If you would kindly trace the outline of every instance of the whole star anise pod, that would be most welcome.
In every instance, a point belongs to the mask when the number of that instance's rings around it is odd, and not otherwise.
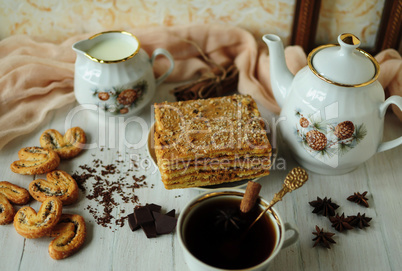
[[[231,209],[227,209],[223,210],[219,209],[217,214],[216,217],[215,225],[225,232],[235,230],[239,230],[240,228],[240,223],[241,223],[239,215],[237,211]]]
[[[347,200],[352,201],[359,204],[360,205],[367,207],[365,208],[369,207],[368,201],[369,200],[365,197],[368,192],[366,191],[362,194],[361,194],[358,192],[356,192],[352,195],[347,198]]]
[[[365,212],[362,216],[359,211],[359,214],[358,212],[357,216],[348,216],[348,220],[349,218],[350,220],[349,224],[355,227],[360,227],[358,228],[363,229],[364,227],[368,227],[370,226],[369,223],[372,219],[373,218],[367,217],[365,216]]]
[[[328,200],[326,196],[324,199],[317,197],[317,200],[309,202],[310,205],[314,207],[314,209],[312,212],[317,214],[321,214],[324,216],[334,216],[335,214],[335,210],[340,206],[330,200],[332,199],[331,198],[329,199]]]
[[[315,241],[315,242],[313,246],[314,248],[316,245],[320,245],[326,248],[330,249],[330,243],[336,243],[332,238],[335,234],[336,233],[326,232],[325,232],[317,226],[315,227],[316,231],[311,233],[316,236],[314,239],[311,240]]]
[[[353,229],[353,225],[352,227],[349,223],[351,219],[349,217],[347,218],[344,217],[344,213],[340,216],[337,214],[336,215],[329,218],[332,224],[332,228],[333,226],[337,231],[341,232],[345,230]]]

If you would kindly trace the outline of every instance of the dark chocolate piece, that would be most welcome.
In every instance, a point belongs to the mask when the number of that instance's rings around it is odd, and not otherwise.
[[[168,216],[175,217],[175,209],[173,209],[167,213],[165,214]]]
[[[157,235],[157,233],[155,225],[153,222],[147,222],[149,223],[142,224],[141,227],[148,238],[155,238]]]
[[[134,213],[128,215],[128,222],[131,230],[134,231],[140,228],[140,226],[137,222],[135,218]]]
[[[153,222],[154,220],[150,210],[146,207],[141,207],[134,210],[134,214],[137,224],[141,225],[141,226],[147,223]]]
[[[161,206],[153,203],[151,204],[146,204],[146,207],[152,212],[150,213],[155,212],[160,212],[161,210]]]
[[[158,236],[156,235],[171,233],[175,228],[177,223],[177,219],[175,217],[175,208],[165,214],[160,214],[162,207],[156,204],[151,204],[147,204],[144,206],[136,206],[134,209],[134,213],[127,215],[128,219],[129,225],[132,231],[134,231],[141,227],[144,232],[148,238],[153,238]]]
[[[167,234],[172,232],[175,228],[177,223],[177,219],[174,217],[173,217],[156,212],[153,212],[153,216],[155,217],[155,225],[157,234]]]

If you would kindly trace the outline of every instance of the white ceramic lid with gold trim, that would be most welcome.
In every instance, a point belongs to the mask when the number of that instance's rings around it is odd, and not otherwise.
[[[369,54],[358,48],[360,44],[360,40],[352,34],[345,33],[338,36],[339,45],[330,44],[321,46],[313,50],[308,57],[308,64],[313,73],[326,82],[337,85],[349,87],[358,87],[370,84],[377,79],[379,71],[379,66],[376,60]]]

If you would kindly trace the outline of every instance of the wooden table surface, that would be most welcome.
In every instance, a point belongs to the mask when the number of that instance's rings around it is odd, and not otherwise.
[[[80,191],[79,201],[75,204],[63,208],[63,212],[80,214],[85,218],[87,225],[87,238],[83,247],[74,255],[66,259],[58,261],[51,259],[47,250],[51,239],[46,237],[39,239],[25,239],[16,232],[12,224],[0,226],[0,270],[158,270],[188,270],[177,241],[176,233],[148,239],[141,230],[131,232],[126,220],[125,226],[116,225],[116,220],[131,213],[136,204],[156,203],[162,205],[162,212],[175,209],[178,214],[186,203],[202,191],[191,189],[166,190],[161,182],[159,172],[152,164],[146,150],[147,135],[153,116],[149,105],[138,117],[128,119],[103,117],[89,110],[83,110],[75,103],[48,114],[40,127],[26,135],[17,138],[5,146],[0,152],[0,180],[8,181],[26,188],[33,179],[46,176],[23,176],[11,172],[9,165],[16,160],[18,150],[27,146],[39,146],[39,136],[44,130],[52,128],[64,133],[66,128],[81,126],[87,133],[89,148],[75,158],[61,162],[59,168],[71,174],[87,172],[80,166],[87,165],[92,168],[98,158],[103,165],[116,164],[120,172],[106,177],[110,181],[134,182],[132,177],[146,176],[146,186],[125,191],[132,196],[138,196],[138,203],[124,202],[121,195],[115,195],[115,199],[119,204],[113,208],[112,214],[116,218],[106,227],[99,225],[90,210],[95,210],[101,216],[104,207],[93,199],[87,199],[95,179],[90,177],[86,182],[87,192]],[[286,196],[283,201],[277,204],[276,209],[285,221],[297,226],[301,238],[293,245],[280,252],[273,262],[273,270],[402,270],[402,235],[401,231],[402,219],[401,207],[402,175],[402,145],[397,148],[377,154],[351,173],[339,176],[324,176],[309,172],[310,179],[301,189]],[[340,206],[337,212],[354,215],[360,212],[371,218],[370,227],[361,230],[355,229],[340,233],[335,230],[327,218],[312,213],[313,208],[307,203],[318,197],[329,197]],[[287,172],[297,165],[286,147],[279,141],[279,154],[271,174],[259,180],[262,185],[261,196],[269,201],[281,187]],[[332,248],[313,247],[312,234],[316,225],[325,230],[336,233]],[[384,138],[388,140],[402,135],[402,125],[393,114],[386,114]],[[354,192],[368,191],[368,196],[370,207],[366,208],[345,199]],[[173,86],[165,83],[158,90],[153,102],[171,101],[175,100],[168,92]],[[271,123],[273,115],[260,108],[264,117]],[[38,210],[40,203],[32,199],[29,205]],[[95,174],[101,175],[101,166]]]

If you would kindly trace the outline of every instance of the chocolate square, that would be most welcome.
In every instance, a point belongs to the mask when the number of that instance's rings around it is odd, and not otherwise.
[[[173,209],[167,213],[165,214],[168,216],[175,217],[175,209]]]
[[[135,218],[134,213],[128,215],[128,222],[131,230],[134,231],[140,228],[140,226],[137,222]]]
[[[153,222],[154,220],[154,219],[149,208],[145,207],[141,207],[134,210],[134,214],[137,224],[141,225],[141,226],[147,223]]]
[[[155,212],[160,212],[161,210],[161,206],[153,203],[151,204],[146,204],[145,208],[146,207],[152,212],[150,213]]]
[[[155,225],[153,222],[147,222],[149,223],[142,224],[141,227],[148,238],[153,238],[157,237],[157,233]]]
[[[153,212],[154,218],[155,216],[155,221],[156,233],[159,234],[167,234],[172,232],[175,228],[177,223],[177,219],[174,217],[162,214],[157,212]]]

